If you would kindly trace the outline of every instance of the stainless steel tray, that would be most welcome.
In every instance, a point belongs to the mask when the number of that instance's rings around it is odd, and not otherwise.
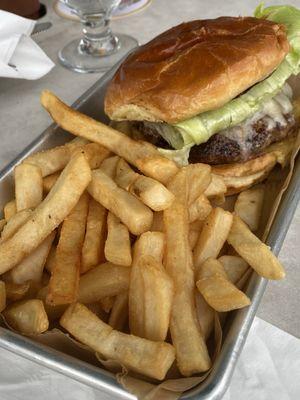
[[[232,313],[221,352],[207,380],[198,387],[184,393],[182,398],[189,399],[215,400],[221,399],[228,386],[238,358],[241,352],[258,306],[266,287],[267,281],[253,273],[246,292],[253,302],[250,307]],[[113,375],[97,366],[92,365],[44,345],[0,327],[0,346],[10,351],[75,379],[110,394],[113,399],[135,399],[136,397],[125,391],[115,380]],[[70,138],[69,134],[62,131],[57,125],[53,124],[47,129],[11,163],[0,173],[0,208],[13,197],[13,167],[31,153],[61,144]],[[300,176],[300,162],[298,158],[293,176],[289,186],[283,198],[269,235],[267,242],[272,248],[274,253],[278,255],[300,197],[300,186],[296,186]],[[117,67],[115,67],[94,84],[91,88],[76,101],[73,106],[83,112],[102,121],[106,120],[103,110],[103,100],[106,86],[112,77]]]

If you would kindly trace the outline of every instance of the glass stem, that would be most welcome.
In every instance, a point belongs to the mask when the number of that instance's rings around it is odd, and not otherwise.
[[[110,18],[107,18],[107,14],[103,13],[97,14],[87,14],[79,16],[82,24],[83,24],[83,37],[79,45],[79,50],[81,53],[98,56],[104,56],[109,55],[115,52],[119,49],[119,43],[118,39],[112,32],[109,26],[110,22]]]

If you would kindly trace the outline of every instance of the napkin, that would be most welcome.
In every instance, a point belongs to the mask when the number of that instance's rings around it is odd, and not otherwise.
[[[222,400],[296,400],[300,398],[300,340],[256,317],[253,324],[243,351],[239,359],[228,390]],[[114,396],[89,387],[39,365],[0,348],[0,400],[31,400],[35,398],[46,400],[117,400]]]
[[[38,79],[49,72],[55,64],[51,61],[39,46],[31,39],[30,35],[35,25],[35,21],[30,20],[5,11],[0,10],[0,77],[16,78],[20,78],[32,80]]]

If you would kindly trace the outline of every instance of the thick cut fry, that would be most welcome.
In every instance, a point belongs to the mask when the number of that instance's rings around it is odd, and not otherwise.
[[[197,220],[192,223],[189,224],[189,241],[191,249],[194,250],[195,246],[197,242],[201,231],[203,227],[204,221],[198,220]]]
[[[53,241],[55,237],[56,232],[52,232],[40,245],[19,264],[10,271],[10,274],[13,282],[19,284],[25,283],[25,282],[30,280],[36,282],[41,282],[44,266],[50,250]]]
[[[4,219],[0,219],[0,231],[1,235],[2,235],[3,230],[6,224],[6,220]]]
[[[144,294],[144,290],[143,281],[139,266],[139,261],[141,257],[148,255],[152,256],[158,263],[162,263],[165,244],[164,234],[160,232],[147,232],[142,234],[136,242],[133,249],[133,259],[130,278],[129,299],[129,322],[130,332],[138,336],[144,336],[144,305],[142,301]]]
[[[15,303],[7,308],[4,312],[4,316],[8,324],[14,329],[21,333],[30,335],[39,334],[46,331],[49,327],[49,323],[48,318],[43,305],[42,300],[35,299],[23,301],[19,303]]]
[[[78,300],[83,303],[91,303],[96,302],[105,297],[115,296],[129,288],[130,268],[122,266],[114,265],[110,263],[106,263],[98,266],[89,271],[80,277]]]
[[[106,260],[118,265],[130,266],[132,262],[130,238],[128,228],[123,224],[120,221],[115,215],[110,212],[109,211],[107,219],[107,238],[105,244],[104,251]]]
[[[6,296],[8,300],[13,301],[18,301],[23,299],[28,296],[28,294],[30,290],[30,282],[26,282],[22,284],[18,284],[11,282],[6,282]]]
[[[53,272],[55,262],[56,246],[52,244],[52,245],[49,252],[48,256],[46,260],[45,267],[46,270],[51,274],[52,270]]]
[[[44,193],[48,194],[56,182],[59,177],[61,172],[60,171],[55,173],[54,173],[45,177],[43,180],[43,189]]]
[[[88,190],[92,197],[114,214],[126,225],[131,233],[138,235],[150,229],[153,219],[153,212],[139,200],[131,194],[116,185],[115,182],[102,171],[99,169],[92,171],[92,180],[88,188]]]
[[[61,101],[55,95],[48,91],[43,91],[41,98],[41,102],[45,109],[49,112],[52,117],[61,127],[77,136],[83,137],[93,142],[99,143],[114,153],[122,157],[127,161],[136,167],[146,175],[165,183],[179,170],[174,162],[160,155],[157,149],[149,143],[141,141],[136,141],[118,131],[72,109]]]
[[[169,207],[172,203],[174,199],[174,196],[166,187],[156,180],[139,174],[133,171],[127,163],[122,159],[120,159],[117,166],[116,178],[116,182],[119,186],[133,194],[154,211],[161,211]]]
[[[163,212],[154,212],[153,215],[153,221],[151,229],[151,231],[162,232],[163,232],[164,228],[163,223]]]
[[[115,299],[115,297],[105,297],[101,299],[100,298],[99,303],[104,312],[108,314],[111,310],[113,306]]]
[[[102,205],[92,198],[90,198],[89,202],[89,206],[85,236],[85,237],[82,249],[81,268],[81,273],[84,273],[104,261],[104,248],[106,236],[106,223],[107,211]]]
[[[195,293],[196,313],[197,312],[198,319],[201,329],[201,330],[206,342],[213,330],[214,324],[215,312],[213,308],[211,308],[199,291],[196,290]]]
[[[3,209],[4,215],[4,217],[7,222],[12,216],[13,216],[17,213],[16,202],[15,200],[10,200],[4,207],[4,211]]]
[[[164,269],[163,265],[156,261],[154,257],[150,256],[142,256],[139,261],[139,267],[142,279],[144,291],[144,297],[139,301],[144,302],[144,333],[143,337],[150,340],[157,341],[164,341],[167,335],[170,321],[171,310],[174,291],[173,281],[167,274]]]
[[[113,329],[120,331],[122,331],[125,327],[128,320],[128,291],[124,291],[116,296],[111,311],[108,323]]]
[[[205,221],[196,245],[194,251],[194,265],[197,270],[205,260],[210,257],[216,258],[217,257],[225,242],[229,233],[232,223],[232,215],[231,213],[220,208],[214,208],[208,216]]]
[[[5,309],[6,305],[6,292],[5,283],[2,281],[0,281],[0,313]]]
[[[31,217],[11,238],[0,244],[0,274],[12,268],[19,263],[39,245],[66,217],[77,203],[81,195],[89,183],[91,178],[91,170],[84,156],[80,154],[73,157],[60,176],[57,182],[44,201],[36,208]]]
[[[171,315],[170,328],[172,341],[176,350],[176,356],[178,367],[183,376],[187,376],[208,370],[210,367],[211,363],[207,348],[197,319],[194,296],[194,274],[192,260],[192,254],[189,242],[189,231],[187,201],[187,195],[183,192],[187,189],[185,184],[179,180],[180,186],[176,188],[176,194],[181,191],[179,198],[176,198],[171,207],[164,211],[164,222],[166,238],[166,266],[168,274],[172,277],[175,291]]]
[[[233,218],[233,222],[227,241],[245,261],[260,275],[268,279],[282,279],[285,277],[285,273],[284,269],[279,261],[271,251],[269,247],[262,242],[252,233],[248,227],[236,214]]]
[[[1,239],[0,241],[4,241],[8,239],[13,236],[18,229],[28,220],[32,214],[32,210],[30,209],[26,209],[28,210],[23,210],[17,213],[12,216],[4,227],[1,233]]]
[[[228,255],[223,255],[225,256],[221,256],[218,260],[222,264],[225,271],[227,275],[229,280],[234,284],[239,281],[244,274],[248,268],[248,266],[247,262],[242,259],[242,258],[238,256]]]
[[[256,231],[259,227],[259,226],[264,196],[264,189],[263,185],[258,187],[252,188],[244,191],[240,193],[236,201],[234,208],[235,213],[248,225],[251,231]]]
[[[208,216],[212,209],[212,207],[209,201],[205,195],[201,194],[189,207],[189,222],[191,223],[197,220],[203,220]]]
[[[101,165],[101,170],[112,179],[114,179],[116,174],[117,165],[119,160],[119,157],[117,156],[113,156],[104,160]]]
[[[211,182],[212,177],[211,176],[211,167],[207,164],[198,163],[196,164],[190,164],[184,168],[188,171],[187,175],[188,193],[188,205],[193,204],[199,197],[209,186]]]
[[[71,147],[71,156],[78,153],[79,152],[83,154],[85,156],[89,163],[91,169],[95,169],[99,168],[103,161],[104,160],[110,155],[110,151],[104,147],[96,143],[89,143],[81,147],[75,147],[73,150]]]
[[[76,303],[68,308],[60,320],[60,324],[77,339],[99,353],[106,358],[119,362],[129,369],[147,376],[157,379],[162,380],[171,366],[175,358],[175,352],[173,346],[164,342],[154,342],[131,335],[126,334],[113,330],[112,327],[103,322],[94,314],[83,305]]]
[[[226,193],[227,189],[226,185],[222,177],[213,173],[211,175],[211,181],[209,185],[205,191],[204,192],[204,196],[205,194],[208,198],[212,198],[222,196]]]
[[[41,202],[43,198],[43,183],[42,174],[40,168],[31,164],[23,163],[15,167],[14,171],[15,183],[15,195],[17,212],[25,209],[37,207]]]
[[[47,298],[47,303],[55,305],[64,304],[68,304],[77,300],[79,278],[82,247],[84,239],[88,208],[88,204],[89,198],[86,192],[81,197],[76,205],[68,216],[64,221],[62,227],[59,240],[56,251],[54,268],[51,274],[51,277],[49,285],[49,292]]]
[[[198,273],[198,278],[196,285],[199,291],[203,296],[207,303],[214,309],[219,312],[225,312],[244,307],[250,304],[250,300],[246,295],[230,282],[222,265],[219,261],[209,257],[201,266]]]

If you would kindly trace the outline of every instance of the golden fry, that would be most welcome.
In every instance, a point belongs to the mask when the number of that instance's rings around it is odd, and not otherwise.
[[[279,261],[271,251],[269,247],[262,242],[252,233],[248,227],[236,214],[233,218],[233,222],[227,241],[245,261],[260,275],[268,279],[282,279],[285,277],[285,273],[284,269]]]
[[[30,218],[32,214],[32,210],[31,209],[28,209],[20,211],[12,216],[8,221],[4,227],[1,233],[1,241],[4,241],[8,239],[13,236],[18,229]]]
[[[30,282],[26,282],[21,284],[17,284],[12,282],[6,282],[6,296],[8,300],[12,301],[16,301],[21,300],[26,297],[28,297],[28,293],[30,292]]]
[[[244,191],[239,194],[235,204],[234,209],[235,213],[249,226],[250,230],[254,232],[258,230],[260,221],[263,203],[264,195],[264,186],[259,186]]]
[[[227,190],[227,188],[222,176],[217,175],[213,173],[211,175],[211,181],[209,185],[205,191],[204,190],[204,195],[209,198],[212,198],[221,196],[225,194]]]
[[[128,228],[123,224],[120,221],[115,215],[110,212],[109,211],[107,219],[107,238],[105,244],[104,251],[106,260],[118,265],[130,266],[132,262],[130,238]]]
[[[126,324],[128,320],[128,291],[124,291],[117,295],[115,298],[111,311],[108,323],[113,329],[120,331],[122,331],[126,325]]]
[[[60,324],[79,341],[98,352],[106,358],[114,360],[121,363],[131,370],[156,379],[162,380],[171,366],[175,358],[175,352],[173,346],[164,342],[154,342],[131,335],[126,334],[113,330],[112,327],[102,321],[94,314],[83,305],[76,303],[68,308],[60,320]]]
[[[17,212],[25,209],[37,207],[42,201],[43,197],[43,183],[42,174],[40,168],[31,164],[23,163],[15,167],[14,171],[15,181],[15,195]]]
[[[46,260],[45,267],[46,270],[51,274],[52,270],[53,272],[55,262],[56,246],[52,244],[52,245],[49,252],[48,256]]]
[[[0,313],[5,309],[6,305],[6,292],[5,283],[2,281],[0,281]]]
[[[230,230],[232,222],[232,215],[229,211],[225,211],[221,208],[214,208],[204,222],[202,230],[194,250],[194,264],[197,271],[200,266],[207,258],[211,257],[216,258],[223,246],[226,240]]]
[[[189,222],[191,223],[197,220],[203,220],[208,216],[212,209],[212,207],[209,201],[205,195],[201,194],[189,207]]]
[[[153,215],[153,221],[152,226],[150,230],[153,231],[159,232],[163,232],[164,228],[163,223],[163,212],[154,212]]]
[[[91,178],[91,170],[84,156],[80,154],[73,157],[60,176],[56,184],[41,204],[36,208],[31,217],[11,238],[0,244],[0,274],[9,270],[19,263],[39,245],[66,217],[77,203],[81,195],[89,183]]]
[[[4,207],[4,211],[3,209],[4,215],[4,217],[7,222],[12,216],[13,216],[17,213],[16,202],[15,200],[10,200]]]
[[[248,268],[248,266],[247,262],[242,259],[242,258],[238,256],[229,255],[225,255],[218,258],[218,261],[222,264],[225,271],[230,281],[235,284],[235,283],[239,281],[240,279],[244,274]]]
[[[2,235],[3,230],[6,224],[6,220],[4,219],[0,219],[0,234]]]
[[[63,223],[58,244],[56,249],[54,269],[52,270],[49,286],[49,292],[47,298],[47,303],[55,305],[64,304],[68,304],[77,300],[79,278],[82,247],[84,239],[86,224],[88,209],[88,204],[89,198],[86,192],[84,193]]]
[[[120,158],[117,156],[113,156],[108,158],[107,158],[102,162],[101,166],[101,170],[108,176],[112,179],[114,179],[116,174],[117,165],[119,161]]]
[[[44,193],[48,194],[56,182],[59,177],[61,172],[59,171],[47,176],[43,179],[43,189]]]

